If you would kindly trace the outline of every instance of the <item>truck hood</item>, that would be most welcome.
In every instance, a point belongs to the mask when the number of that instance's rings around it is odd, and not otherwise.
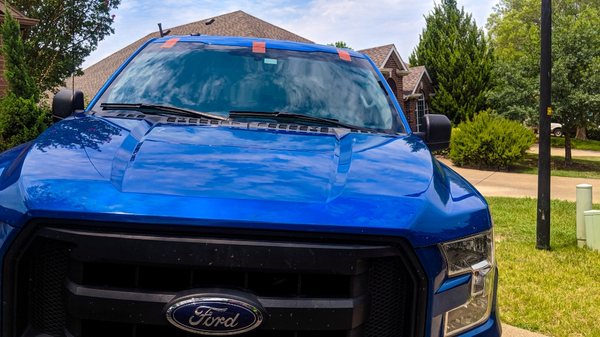
[[[223,226],[228,227],[396,235],[408,238],[415,246],[448,239],[457,231],[475,233],[490,226],[489,215],[484,200],[470,185],[435,160],[423,142],[418,137],[375,134],[298,132],[219,126],[182,125],[153,123],[143,120],[106,118],[83,115],[57,123],[17,155],[1,172],[0,197],[14,200],[0,211],[14,215],[12,225],[17,226],[34,217],[153,223],[187,226]]]

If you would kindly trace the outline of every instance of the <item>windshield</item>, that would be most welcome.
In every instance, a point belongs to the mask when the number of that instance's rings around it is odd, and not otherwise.
[[[180,42],[165,48],[165,43],[152,43],[133,59],[104,93],[93,108],[99,112],[101,103],[154,104],[210,113],[226,117],[232,112],[284,112],[334,120],[350,125],[371,129],[403,131],[398,114],[368,61],[364,59],[354,58],[350,61],[342,60],[338,54],[267,49],[265,53],[254,53],[250,47],[208,45],[195,42]]]

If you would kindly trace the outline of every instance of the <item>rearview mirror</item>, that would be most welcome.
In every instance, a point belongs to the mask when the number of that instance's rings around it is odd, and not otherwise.
[[[424,131],[416,133],[426,142],[432,152],[449,148],[451,133],[451,122],[445,115],[435,114],[426,114],[424,117],[424,121],[423,125]]]
[[[80,91],[74,91],[67,89],[63,89],[54,96],[52,103],[52,111],[53,119],[55,122],[63,119],[73,114],[75,111],[84,109],[84,94]]]

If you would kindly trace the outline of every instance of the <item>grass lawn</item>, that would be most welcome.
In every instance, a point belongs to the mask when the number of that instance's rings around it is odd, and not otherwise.
[[[585,249],[579,249],[576,244],[575,203],[563,201],[552,201],[551,238],[552,251],[543,251],[535,249],[536,235],[536,199],[523,199],[491,197],[488,200],[495,223],[496,254],[500,272],[498,301],[502,321],[511,325],[557,337],[592,336],[600,336],[600,325],[597,320],[600,315],[600,253]]]
[[[584,141],[572,138],[571,143],[573,149],[586,150],[596,151],[600,151],[600,141],[594,140],[586,140]],[[565,141],[564,137],[551,137],[551,146],[554,147],[564,148]]]
[[[573,165],[569,167],[565,166],[564,157],[556,156],[551,156],[551,175],[555,176],[574,177],[600,179],[600,157],[579,157],[573,158]],[[537,174],[538,168],[538,154],[527,153],[521,161],[510,170],[511,172],[520,173]]]

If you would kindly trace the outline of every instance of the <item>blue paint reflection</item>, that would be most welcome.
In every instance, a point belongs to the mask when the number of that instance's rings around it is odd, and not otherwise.
[[[490,227],[485,204],[472,189],[436,162],[420,139],[414,136],[402,136],[350,133],[339,139],[334,135],[220,127],[154,124],[145,121],[87,116],[81,116],[59,123],[36,142],[22,162],[20,184],[29,213],[65,217],[75,216],[99,220],[161,222],[184,225],[197,225],[219,221],[220,226],[297,230],[340,231],[351,233],[382,234],[404,236],[417,245],[442,241],[453,235],[464,235]],[[91,128],[101,131],[101,135],[80,136]]]

